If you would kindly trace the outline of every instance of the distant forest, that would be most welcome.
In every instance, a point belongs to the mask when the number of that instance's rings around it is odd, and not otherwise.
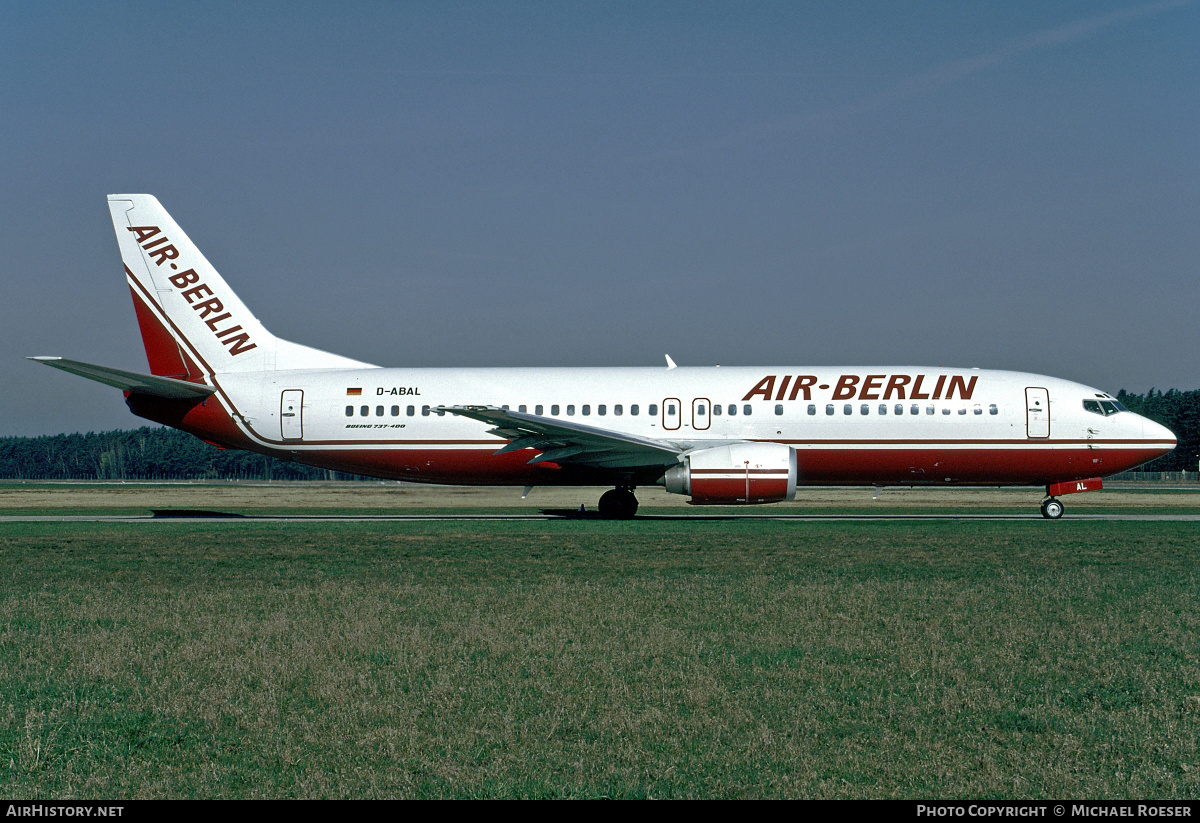
[[[354,480],[357,476],[310,467],[249,452],[221,450],[192,436],[173,429],[143,427],[136,430],[34,437],[0,437],[0,479],[168,480],[201,479],[246,480]],[[1116,397],[1131,410],[1168,426],[1179,437],[1179,445],[1174,451],[1141,468],[1147,471],[1195,471],[1200,453],[1200,390],[1163,392],[1152,389],[1142,396],[1121,391]]]
[[[310,467],[246,451],[222,450],[176,429],[143,427],[136,430],[80,434],[65,434],[30,438],[16,437],[0,438],[0,479],[167,480],[217,479],[230,480],[334,480],[357,479],[354,475]]]

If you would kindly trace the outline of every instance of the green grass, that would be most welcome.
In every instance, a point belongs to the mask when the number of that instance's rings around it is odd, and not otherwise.
[[[1200,614],[1196,607],[1200,526],[1185,523],[1015,522],[571,522],[2,524],[0,533],[0,794],[13,797],[690,797],[1188,798],[1200,795]]]

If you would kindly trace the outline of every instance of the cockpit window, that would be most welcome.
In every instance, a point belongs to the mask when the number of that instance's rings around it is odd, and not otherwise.
[[[1116,401],[1110,400],[1083,400],[1083,406],[1085,411],[1104,416],[1108,416],[1127,410],[1123,405]]]

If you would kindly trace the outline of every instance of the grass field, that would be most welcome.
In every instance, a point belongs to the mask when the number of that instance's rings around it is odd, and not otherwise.
[[[0,524],[0,794],[11,797],[597,797],[1191,798],[1200,795],[1200,612],[1196,607],[1200,524],[1039,520],[1022,522],[617,522],[583,521],[516,522]],[[202,491],[184,489],[176,506],[213,508]]]

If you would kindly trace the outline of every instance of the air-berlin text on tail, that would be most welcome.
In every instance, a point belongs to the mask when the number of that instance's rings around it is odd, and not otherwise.
[[[834,382],[821,382],[816,375],[766,375],[743,397],[744,402],[757,397],[763,400],[813,400],[813,390],[828,391],[832,389],[831,400],[926,400],[971,399],[978,379],[977,375],[970,376],[941,374],[934,376],[923,374],[842,374]]]
[[[221,343],[229,347],[229,354],[234,356],[255,348],[257,344],[250,342],[250,335],[239,325],[228,325],[218,330],[218,325],[231,319],[231,313],[225,311],[222,301],[214,295],[209,286],[199,280],[201,276],[193,269],[178,271],[179,263],[170,262],[168,267],[176,273],[169,275],[170,282],[181,291],[182,295]],[[157,226],[130,226],[127,231],[133,232],[140,246],[158,267],[179,258],[179,252]]]

